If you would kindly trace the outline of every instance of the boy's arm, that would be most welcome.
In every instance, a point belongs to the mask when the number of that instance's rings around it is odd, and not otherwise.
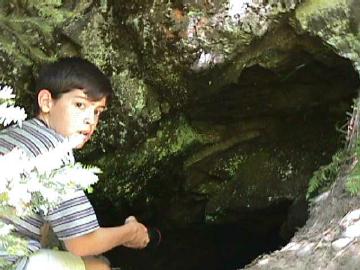
[[[107,251],[117,246],[123,245],[127,247],[134,248],[144,248],[149,243],[149,239],[146,227],[142,224],[136,221],[132,221],[121,226],[113,227],[102,227],[90,233],[80,236],[64,240],[65,246],[70,252],[78,256],[84,256],[97,255]]]

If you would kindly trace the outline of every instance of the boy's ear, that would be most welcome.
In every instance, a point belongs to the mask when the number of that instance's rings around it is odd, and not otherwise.
[[[50,110],[53,104],[53,101],[52,96],[50,91],[46,89],[43,89],[38,92],[38,98],[37,96],[38,102],[38,104],[41,112],[46,113],[48,113]]]

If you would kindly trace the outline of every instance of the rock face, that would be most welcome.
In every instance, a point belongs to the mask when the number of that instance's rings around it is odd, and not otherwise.
[[[277,269],[356,269],[359,262],[357,254],[359,249],[359,211],[358,207],[359,203],[359,198],[355,197],[350,197],[345,191],[345,187],[347,179],[347,173],[353,169],[348,167],[345,175],[339,177],[330,192],[324,193],[315,200],[312,205],[310,217],[305,226],[300,230],[296,234],[286,246],[272,254],[263,256],[259,258],[244,269],[264,269],[268,270]]]
[[[306,217],[306,207],[303,202],[309,180],[316,169],[330,161],[333,154],[343,144],[337,129],[344,125],[359,83],[360,57],[358,2],[347,0],[327,1],[323,0],[241,1],[230,0],[214,1],[154,1],[56,1],[20,1],[0,2],[0,74],[2,82],[13,85],[19,96],[19,102],[28,107],[31,103],[33,78],[40,64],[63,56],[80,55],[97,64],[111,79],[117,95],[93,141],[79,156],[83,160],[97,164],[104,172],[101,182],[97,186],[94,201],[110,200],[112,205],[120,207],[126,204],[137,210],[144,220],[150,220],[167,228],[178,227],[185,228],[194,224],[240,224],[249,219],[256,213],[286,205],[283,220],[269,211],[264,227],[280,229],[283,238],[287,240]],[[341,246],[345,242],[339,241],[333,246]]]

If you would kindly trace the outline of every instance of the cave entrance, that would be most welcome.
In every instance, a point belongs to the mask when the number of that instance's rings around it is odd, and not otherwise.
[[[158,247],[150,247],[140,251],[123,248],[117,248],[109,252],[107,255],[115,266],[118,266],[125,270],[149,269],[153,270],[172,269],[176,269],[193,270],[197,269],[216,270],[232,270],[240,268],[248,264],[260,254],[266,253],[277,249],[287,242],[278,234],[281,229],[281,223],[286,219],[287,211],[290,202],[285,201],[275,206],[261,210],[255,211],[246,215],[245,219],[238,223],[210,224],[194,224],[190,226],[180,228],[176,227],[166,229],[162,229],[163,239],[161,243]]]
[[[152,222],[160,226],[163,233],[163,240],[159,248],[140,251],[117,248],[108,254],[114,265],[127,269],[169,270],[182,269],[230,270],[243,267],[259,255],[273,251],[286,244],[298,228],[306,222],[308,209],[305,198],[308,182],[314,172],[322,165],[329,163],[333,154],[344,145],[344,136],[340,131],[347,122],[347,115],[357,94],[356,90],[359,85],[359,77],[350,62],[334,54],[329,66],[315,59],[308,59],[305,64],[295,66],[288,70],[282,70],[281,75],[258,65],[251,66],[243,70],[237,82],[228,85],[219,91],[199,100],[188,109],[186,116],[192,126],[201,133],[211,135],[214,131],[220,139],[218,152],[201,148],[193,150],[203,154],[201,159],[187,162],[186,175],[178,175],[176,171],[165,176],[172,179],[179,178],[186,179],[183,189],[184,199],[180,195],[170,194],[150,210],[158,218]],[[197,221],[184,224],[166,223],[170,215],[178,215],[167,210],[174,201],[172,197],[180,197],[178,207],[171,208],[197,213]],[[232,139],[251,131],[257,131],[256,135],[240,142]],[[186,200],[187,204],[180,204]]]

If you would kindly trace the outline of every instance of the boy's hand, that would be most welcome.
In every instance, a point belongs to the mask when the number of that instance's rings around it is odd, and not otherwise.
[[[141,249],[146,247],[150,240],[149,237],[147,229],[144,225],[138,222],[135,217],[131,216],[125,220],[125,225],[123,226],[127,226],[130,232],[130,240],[122,244],[126,247],[131,248],[136,248]]]

